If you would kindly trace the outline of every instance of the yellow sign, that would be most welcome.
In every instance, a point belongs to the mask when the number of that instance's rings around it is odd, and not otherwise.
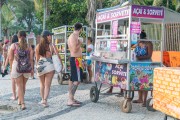
[[[74,27],[67,27],[67,31],[74,31]],[[82,30],[84,32],[86,32],[86,27],[83,27]]]
[[[65,27],[59,27],[61,28],[56,28],[51,31],[55,34],[58,33],[65,32]]]
[[[86,38],[86,32],[81,32],[81,35],[80,33],[79,37]],[[72,33],[73,32],[68,32],[67,35],[68,38]]]

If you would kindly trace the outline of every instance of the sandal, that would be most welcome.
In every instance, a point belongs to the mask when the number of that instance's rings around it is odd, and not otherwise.
[[[21,105],[21,103],[22,102],[18,101],[18,105]]]
[[[83,103],[77,100],[74,100],[74,102],[78,104],[82,104]]]
[[[71,103],[73,104],[67,104],[67,106],[74,107],[80,107],[80,104],[76,103]]]
[[[144,103],[143,102],[142,107],[146,107],[146,103]]]
[[[47,105],[47,100],[45,99],[41,101],[41,105],[42,104],[44,108],[49,107],[48,103]]]
[[[25,110],[26,109],[25,104],[26,103],[22,103],[21,106],[21,110]]]
[[[143,103],[143,101],[139,100],[134,100],[131,102],[136,103]]]

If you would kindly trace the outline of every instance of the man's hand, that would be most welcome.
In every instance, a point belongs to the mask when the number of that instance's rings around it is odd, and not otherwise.
[[[80,43],[83,43],[83,38],[79,37],[78,40]]]

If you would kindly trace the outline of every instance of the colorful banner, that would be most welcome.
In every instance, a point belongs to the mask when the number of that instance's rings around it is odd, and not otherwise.
[[[124,8],[120,8],[116,9],[103,12],[98,12],[96,15],[96,21],[99,22],[104,22],[110,20],[114,20],[127,17],[129,16],[129,7],[122,7]]]
[[[95,70],[95,81],[100,81],[104,83],[110,84],[114,86],[119,87],[123,89],[126,89],[127,77],[127,64],[116,64],[106,63],[98,61],[96,61]]]
[[[163,19],[164,17],[164,8],[158,7],[143,6],[137,5],[132,5],[132,16],[135,17],[146,18],[150,18]]]
[[[154,68],[159,67],[162,65],[159,63],[149,63],[137,62],[135,63],[131,63],[130,68],[130,90],[152,90],[153,86],[153,72]]]

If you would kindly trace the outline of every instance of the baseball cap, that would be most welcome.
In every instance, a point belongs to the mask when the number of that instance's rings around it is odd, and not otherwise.
[[[42,36],[46,36],[53,35],[55,34],[48,31],[49,30],[45,30],[42,32]]]

